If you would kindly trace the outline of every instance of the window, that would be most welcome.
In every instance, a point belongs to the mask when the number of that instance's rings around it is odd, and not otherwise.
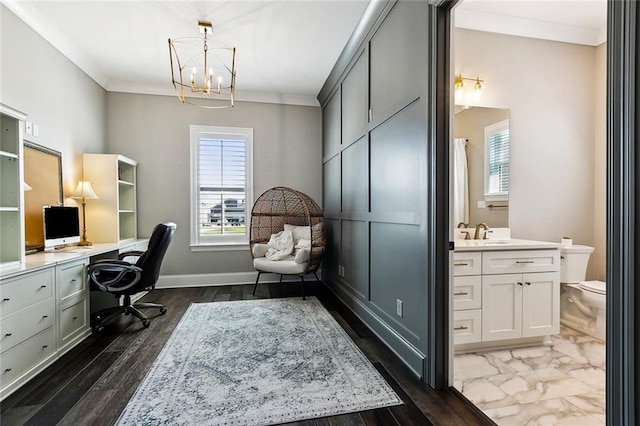
[[[506,201],[508,197],[509,189],[509,120],[505,120],[485,127],[485,200]]]
[[[248,223],[252,201],[252,146],[253,128],[234,128],[192,125],[190,129],[191,149],[191,245],[193,250],[206,249],[221,245],[227,248],[234,246],[245,248],[248,241]]]

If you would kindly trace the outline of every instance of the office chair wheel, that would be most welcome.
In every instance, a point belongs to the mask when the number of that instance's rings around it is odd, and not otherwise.
[[[166,314],[167,310],[165,307],[161,307],[163,308],[160,308],[160,314],[162,315]]]
[[[150,325],[150,321],[145,319],[146,320],[142,320],[142,324],[144,328],[148,328]]]
[[[103,331],[104,330],[104,326],[100,325],[101,326],[93,326],[92,329],[94,333],[99,333]]]

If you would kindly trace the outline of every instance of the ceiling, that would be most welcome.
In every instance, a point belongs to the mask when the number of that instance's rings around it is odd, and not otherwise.
[[[108,91],[156,94],[174,94],[171,83],[167,39],[199,35],[197,20],[210,20],[214,25],[213,39],[237,47],[236,99],[308,105],[318,105],[316,97],[346,43],[366,9],[369,0],[299,0],[277,1],[270,0],[194,1],[179,0],[163,1],[55,1],[5,0],[5,5]],[[547,0],[464,0],[456,9],[456,26],[481,30],[592,45],[597,45],[604,41],[606,14],[606,0],[551,1]]]

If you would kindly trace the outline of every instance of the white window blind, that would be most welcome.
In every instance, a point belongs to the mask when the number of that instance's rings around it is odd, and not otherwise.
[[[241,243],[248,241],[248,223],[251,201],[251,138],[252,129],[234,129],[205,126],[192,126],[192,246]]]
[[[502,195],[506,196],[509,192],[509,121],[505,120],[486,127],[485,128],[485,152],[486,156],[485,167],[485,196],[491,196]]]

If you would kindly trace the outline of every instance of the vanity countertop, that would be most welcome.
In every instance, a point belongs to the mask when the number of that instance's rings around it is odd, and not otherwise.
[[[516,239],[507,239],[503,240],[499,239],[475,240],[465,240],[457,239],[454,241],[455,245],[455,252],[481,251],[516,250],[549,249],[561,248],[561,244],[552,242]]]

